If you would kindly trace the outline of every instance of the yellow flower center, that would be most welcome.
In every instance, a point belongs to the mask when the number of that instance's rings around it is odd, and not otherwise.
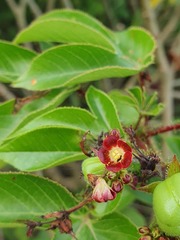
[[[112,147],[112,148],[109,152],[109,156],[111,160],[112,161],[117,163],[117,162],[121,161],[122,157],[123,159],[124,152],[122,148],[116,147]]]

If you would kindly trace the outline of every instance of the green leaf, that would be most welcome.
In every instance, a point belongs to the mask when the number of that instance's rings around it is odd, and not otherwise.
[[[88,90],[86,94],[86,100],[91,111],[97,118],[100,126],[101,126],[101,131],[108,131],[114,129],[118,129],[120,132],[122,137],[124,134],[123,130],[118,119],[117,111],[114,104],[108,95],[92,86],[88,89]]]
[[[4,102],[0,104],[0,116],[7,115],[11,114],[13,112],[14,108],[15,99],[11,99],[9,100]]]
[[[139,114],[137,111],[135,107],[135,103],[133,101],[130,96],[127,96],[123,94],[118,90],[112,90],[113,91],[109,92],[109,95],[113,101],[117,109],[120,121],[123,125],[128,126],[136,124],[139,118]]]
[[[147,94],[144,93],[144,95],[145,101],[144,106],[141,112],[142,115],[151,116],[156,116],[163,110],[164,106],[162,103],[159,103],[158,105],[158,94],[159,93],[155,92],[151,95]]]
[[[167,143],[168,147],[169,147],[173,154],[177,156],[177,159],[180,159],[180,147],[179,149],[180,143],[180,136],[168,136],[170,137],[166,137],[166,139],[165,139]]]
[[[129,207],[134,201],[135,199],[134,192],[127,186],[125,186],[122,192],[121,197],[119,204],[119,205],[116,210],[116,211],[120,213],[121,212],[125,209]]]
[[[38,177],[33,175],[26,174],[20,173],[0,173],[0,225],[6,226],[6,224],[14,223],[15,223],[19,220],[25,220],[29,219],[31,220],[40,218],[43,215],[51,212],[60,210],[67,209],[77,204],[75,199],[65,188],[58,184],[47,179]],[[11,224],[11,228],[13,225]]]
[[[121,200],[121,196],[122,194],[120,193],[119,192],[114,200],[102,203],[98,204],[100,203],[95,203],[95,208],[93,212],[94,215],[100,217],[104,216],[113,212],[117,209],[120,204]]]
[[[27,72],[18,79],[13,85],[15,87],[21,87],[32,90],[44,90],[61,87],[69,86],[110,77],[123,77],[133,75],[139,72],[144,66],[136,62],[132,59],[128,60],[124,59],[121,54],[116,54],[101,47],[91,45],[79,44],[72,44],[70,45],[64,45],[52,48],[46,51],[40,55],[35,58]]]
[[[176,156],[175,154],[171,162],[169,163],[168,164],[166,174],[166,178],[173,176],[175,174],[180,172],[180,164],[176,157]]]
[[[79,221],[78,221],[73,225],[73,229],[76,237],[78,238],[76,239],[91,240],[113,240],[117,239],[130,240],[136,240],[140,237],[136,228],[126,217],[120,214],[116,213],[112,213],[100,219],[96,220],[92,220],[88,218],[86,216]],[[71,240],[72,238],[71,236],[63,234],[62,235],[57,232],[57,233],[53,240]]]
[[[0,144],[4,141],[5,141],[8,136],[13,132],[14,132],[17,127],[19,124],[21,120],[21,117],[20,116],[12,115],[7,115],[1,116],[0,114]],[[0,158],[1,160],[1,156]]]
[[[14,41],[16,43],[28,42],[35,41],[35,42],[40,41],[56,42],[71,43],[90,43],[95,45],[102,46],[113,51],[114,49],[112,39],[114,38],[113,33],[104,26],[98,21],[89,15],[79,11],[75,10],[55,10],[40,17],[35,21],[27,28],[18,34]]]
[[[137,188],[137,190],[149,193],[153,193],[155,188],[156,188],[156,186],[162,181],[155,181],[157,182],[153,182],[147,185]]]
[[[133,207],[130,206],[125,209],[123,211],[124,216],[125,216],[133,223],[134,223],[135,226],[139,227],[146,226],[147,224],[147,220],[146,222],[145,216],[142,215],[139,210]]]
[[[58,127],[72,129],[80,130],[85,132],[89,130],[91,130],[91,132],[97,133],[96,122],[96,118],[89,112],[87,110],[75,107],[63,107],[61,108],[55,109],[47,112],[39,117],[37,117],[31,121],[23,127],[18,131],[13,136],[21,134],[29,131],[43,127]]]
[[[137,106],[141,106],[143,102],[143,93],[141,89],[139,88],[141,87],[134,87],[128,90],[129,95],[130,93],[131,98],[136,104]]]
[[[80,140],[80,137],[77,131],[70,129],[66,129],[54,127],[48,127],[46,128],[38,129],[27,133],[18,137],[4,145],[0,149],[0,159],[9,164],[20,170],[25,171],[34,171],[47,168],[58,165],[78,160],[84,159],[85,155],[81,151],[79,144]]]
[[[142,28],[136,27],[132,27],[122,32],[117,32],[116,34],[116,38],[117,44],[122,51],[125,59],[133,59],[139,63],[143,63],[147,66],[150,63],[152,63],[154,57],[153,54],[154,50],[155,52],[156,44],[155,40],[153,37],[149,32]]]
[[[17,130],[21,128],[31,121],[32,120],[49,111],[60,105],[71,93],[77,89],[78,88],[65,88],[67,89],[62,89],[61,91],[58,89],[53,90],[45,96],[35,100],[23,106],[20,110],[17,115],[20,115],[21,117],[21,121],[17,129]]]
[[[36,55],[34,52],[30,51],[18,46],[16,46],[10,43],[6,42],[0,41],[0,81],[3,82],[11,82],[15,80],[25,72],[29,65],[32,60]]]

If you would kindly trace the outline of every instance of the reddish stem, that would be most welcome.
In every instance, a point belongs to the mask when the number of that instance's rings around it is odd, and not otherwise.
[[[70,214],[75,211],[76,211],[81,208],[89,202],[91,202],[93,200],[92,197],[88,197],[88,198],[81,202],[77,205],[67,210],[66,209],[66,213]]]
[[[162,127],[156,129],[152,131],[148,131],[146,134],[147,137],[149,137],[164,133],[166,132],[180,129],[180,124],[179,123],[174,125]]]

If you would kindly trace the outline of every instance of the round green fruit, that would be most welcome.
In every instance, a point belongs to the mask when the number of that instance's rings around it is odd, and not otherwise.
[[[180,236],[180,173],[175,174],[159,184],[155,189],[153,195],[153,206],[156,219],[157,222],[161,230],[167,234],[165,235],[172,236]]]
[[[86,181],[87,179],[88,181],[87,176],[88,174],[101,175],[103,175],[105,171],[105,165],[101,163],[101,162],[98,157],[92,157],[90,158],[89,158],[83,161],[82,166],[82,172]]]

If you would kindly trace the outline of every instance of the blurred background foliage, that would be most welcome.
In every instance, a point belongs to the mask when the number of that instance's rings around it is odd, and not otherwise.
[[[8,41],[12,41],[18,32],[26,27],[35,19],[42,14],[51,10],[65,8],[78,9],[90,14],[99,20],[105,25],[111,29],[117,31],[125,29],[130,26],[141,26],[146,28],[154,35],[157,40],[158,46],[156,52],[155,64],[146,69],[150,75],[151,81],[146,83],[149,92],[159,91],[159,100],[163,102],[165,106],[164,112],[157,121],[155,119],[153,127],[171,125],[180,118],[180,62],[180,6],[180,0],[101,0],[97,1],[93,0],[6,0],[1,1],[0,16],[0,39]],[[83,187],[84,183],[80,178],[81,166],[80,162],[66,165],[46,170],[36,174],[44,175],[64,184],[67,188],[74,192],[78,191]],[[139,80],[138,76],[132,76],[118,81],[107,79],[93,83],[98,87],[107,92],[113,89],[126,89],[138,84]],[[0,83],[0,103],[13,98],[23,98],[33,93],[20,89],[14,89],[7,85]],[[11,230],[7,229],[0,232],[0,239],[15,240],[27,239],[25,235],[25,230],[19,229]],[[82,95],[75,93],[63,104],[68,105],[86,106],[82,99]],[[148,204],[144,203],[144,208],[137,200],[134,204],[137,209],[149,216],[151,211]],[[42,239],[50,239],[49,233],[43,232],[34,236],[33,239],[41,240]],[[139,225],[144,224],[145,219],[139,219]],[[168,153],[167,146],[163,153]],[[123,211],[128,215],[126,207]]]

